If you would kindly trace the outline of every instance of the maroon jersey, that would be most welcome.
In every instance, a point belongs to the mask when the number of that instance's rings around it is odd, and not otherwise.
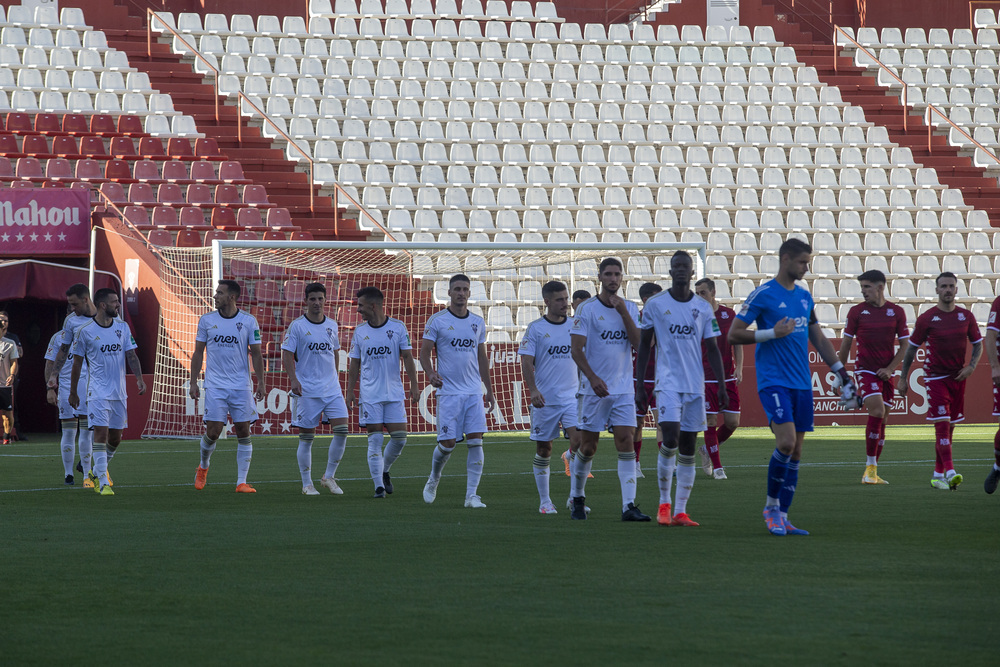
[[[656,346],[654,343],[650,349],[646,372],[643,379],[646,385],[655,385],[656,353]],[[637,357],[637,350],[633,348],[632,352],[633,378],[634,382],[638,380],[638,375],[636,367]],[[640,324],[642,315],[640,310]]]
[[[887,301],[880,307],[874,307],[864,303],[852,307],[848,313],[844,336],[856,339],[858,346],[855,370],[875,372],[888,366],[895,354],[895,341],[897,337],[901,342],[909,337],[905,314],[899,306]]]
[[[722,356],[723,368],[726,377],[724,379],[733,378],[735,368],[733,350],[728,340],[728,333],[735,319],[736,314],[734,310],[720,304],[715,312],[716,320],[719,326],[720,334],[715,340]],[[717,381],[711,369],[704,340],[702,340],[702,358],[706,381]]]
[[[925,378],[953,376],[965,366],[966,341],[974,343],[981,341],[981,336],[973,314],[969,310],[959,307],[950,312],[944,312],[935,306],[918,317],[910,340],[913,345],[919,347],[926,341],[928,345],[927,357],[924,366]]]
[[[992,304],[988,317],[987,329],[1000,332],[1000,297],[997,297]],[[998,337],[997,342],[998,351],[1000,349],[1000,337]]]

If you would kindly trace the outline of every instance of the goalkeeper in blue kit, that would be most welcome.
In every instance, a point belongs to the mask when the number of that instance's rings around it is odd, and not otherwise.
[[[795,284],[808,270],[812,247],[795,238],[784,241],[779,250],[779,271],[775,278],[761,285],[748,296],[729,333],[729,342],[734,345],[756,344],[755,359],[758,394],[776,439],[776,445],[768,469],[767,498],[763,513],[768,530],[775,535],[808,535],[807,531],[797,528],[788,521],[788,512],[795,492],[805,433],[813,430],[812,376],[809,367],[808,346],[811,342],[822,359],[840,379],[843,406],[856,410],[858,403],[856,389],[830,341],[825,337],[814,313],[814,302],[809,291]],[[755,322],[757,330],[747,328]]]

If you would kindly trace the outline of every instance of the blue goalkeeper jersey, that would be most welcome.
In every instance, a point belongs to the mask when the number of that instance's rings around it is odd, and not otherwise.
[[[808,328],[813,319],[814,302],[809,291],[797,285],[788,291],[773,278],[759,287],[749,295],[737,317],[748,325],[756,323],[758,330],[770,329],[787,316],[795,321],[795,329],[790,335],[756,344],[755,361],[758,390],[772,385],[794,389],[811,390],[812,386],[808,350]]]

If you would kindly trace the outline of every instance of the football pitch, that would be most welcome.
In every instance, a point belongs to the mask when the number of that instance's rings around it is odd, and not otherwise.
[[[987,665],[996,659],[996,604],[1000,574],[1000,496],[983,493],[996,426],[960,426],[955,434],[954,459],[966,482],[954,493],[930,488],[934,452],[932,428],[890,428],[879,470],[890,486],[863,486],[863,428],[823,428],[808,437],[791,519],[811,537],[769,536],[762,521],[766,464],[774,444],[767,429],[742,429],[721,449],[729,480],[714,481],[699,471],[688,511],[701,527],[683,528],[621,523],[616,459],[609,436],[603,436],[587,491],[590,520],[576,523],[563,508],[569,488],[555,444],[551,493],[560,513],[541,516],[531,466],[534,450],[524,433],[487,435],[482,510],[464,509],[465,452],[456,448],[432,506],[420,496],[430,464],[432,436],[414,436],[393,469],[394,495],[373,500],[363,436],[351,436],[338,476],[346,495],[302,496],[293,437],[255,437],[250,479],[258,494],[235,494],[235,439],[220,441],[205,491],[195,492],[196,441],[131,441],[123,444],[110,467],[117,495],[104,498],[81,486],[64,487],[56,435],[0,448],[0,519],[4,528],[0,616],[0,662],[12,666],[72,660],[114,664],[292,664],[315,660],[347,664],[626,664],[680,659],[699,664],[924,664],[941,661]],[[656,512],[655,445],[648,429],[637,503],[648,515]],[[316,438],[313,478],[321,477],[329,438]]]

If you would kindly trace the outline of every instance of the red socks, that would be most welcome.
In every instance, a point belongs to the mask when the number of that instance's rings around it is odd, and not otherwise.
[[[880,437],[878,444],[876,455],[876,462],[879,459],[883,450],[885,441],[886,433],[886,424],[885,419],[881,420]]]
[[[951,441],[951,426],[947,420],[941,420],[934,423],[936,438],[936,459],[935,472],[944,473],[953,468]]]
[[[719,442],[716,430],[710,427],[704,432],[705,444],[713,466],[713,468],[722,468],[721,460],[719,452]]]
[[[717,434],[717,441],[720,445],[727,441],[733,433],[734,433],[735,429],[729,427],[724,424],[716,429]]]
[[[869,416],[867,422],[865,437],[866,443],[866,455],[878,457],[879,449],[879,445],[883,426],[882,425],[883,420],[875,417]]]

